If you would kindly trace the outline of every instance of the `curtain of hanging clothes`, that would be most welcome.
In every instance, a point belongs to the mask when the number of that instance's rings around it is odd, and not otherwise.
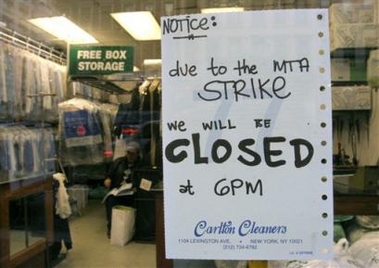
[[[43,58],[24,49],[19,48],[0,40],[0,121],[4,122],[25,121],[39,121],[43,120],[51,122],[57,122],[58,118],[57,108],[59,102],[63,101],[66,95],[66,78],[67,74],[66,67]],[[43,93],[46,96],[42,97]]]
[[[53,174],[55,171],[55,164],[54,160],[56,156],[55,143],[52,129],[50,128],[29,127],[22,125],[0,125],[0,170],[3,176],[0,176],[0,178],[6,181],[21,178],[25,178],[42,176],[46,174]]]

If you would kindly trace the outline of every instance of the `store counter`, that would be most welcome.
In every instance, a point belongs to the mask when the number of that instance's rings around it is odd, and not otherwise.
[[[159,268],[173,268],[173,260],[169,259],[166,259],[165,254],[165,243],[164,220],[163,190],[163,186],[162,184],[160,185],[154,189],[155,193],[155,199],[156,221],[156,267]]]
[[[46,251],[53,240],[53,203],[52,178],[38,177],[19,180],[15,180],[4,182],[0,184],[0,267],[49,267],[49,263],[45,263],[45,255]],[[44,226],[44,230],[37,230],[43,232],[38,232],[31,227],[30,220],[33,213],[30,209],[27,198],[32,198],[41,194],[44,196]],[[12,204],[19,204],[20,210],[23,220],[19,222],[14,222],[14,217],[10,214],[15,211],[9,209]]]

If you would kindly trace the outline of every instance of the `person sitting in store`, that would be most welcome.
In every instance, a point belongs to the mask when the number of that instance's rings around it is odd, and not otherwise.
[[[104,182],[104,186],[110,190],[117,188],[126,183],[133,183],[134,172],[137,168],[141,166],[140,146],[137,142],[133,141],[126,144],[126,149],[125,156],[115,159],[112,163],[110,167],[106,178]],[[106,215],[107,225],[107,235],[110,239],[110,235],[112,223],[112,208],[117,205],[120,205],[134,207],[134,195],[132,194],[117,196],[111,194],[106,197],[105,202]]]

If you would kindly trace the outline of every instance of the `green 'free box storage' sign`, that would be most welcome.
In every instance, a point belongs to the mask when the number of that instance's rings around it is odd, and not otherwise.
[[[94,46],[72,45],[71,44],[69,54],[69,76],[82,75],[102,75],[127,72],[133,72],[134,54],[133,46]]]

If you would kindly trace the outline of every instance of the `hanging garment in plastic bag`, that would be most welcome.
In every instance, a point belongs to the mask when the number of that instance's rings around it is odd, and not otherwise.
[[[87,185],[75,184],[70,187],[66,188],[70,198],[70,201],[74,201],[74,202],[76,206],[76,214],[81,215],[86,206],[87,206],[88,200],[89,187]]]
[[[130,241],[131,241],[134,235],[135,231],[135,209],[131,207],[123,206],[114,206],[112,210],[112,219],[111,236],[110,243],[111,245],[122,246],[126,245]]]
[[[125,156],[126,148],[126,141],[121,138],[116,138],[115,143],[113,158],[113,160],[116,160],[118,158],[123,157]]]

